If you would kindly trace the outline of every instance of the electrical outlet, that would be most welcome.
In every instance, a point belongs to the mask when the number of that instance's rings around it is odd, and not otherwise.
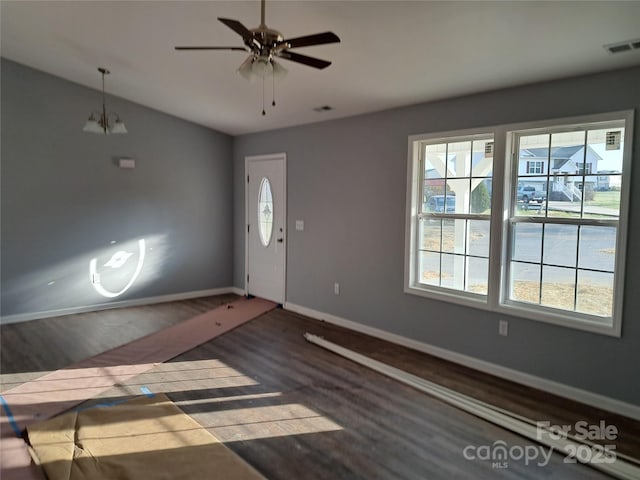
[[[339,295],[340,293],[340,286],[338,282],[334,283],[334,293],[335,295]]]
[[[508,321],[506,320],[499,320],[499,327],[498,331],[499,335],[506,336],[508,335]]]

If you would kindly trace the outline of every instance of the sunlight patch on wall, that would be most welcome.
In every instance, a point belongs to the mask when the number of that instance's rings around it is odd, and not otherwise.
[[[104,303],[105,298],[112,299],[140,289],[151,284],[161,276],[163,268],[169,256],[169,248],[166,234],[152,234],[123,240],[109,239],[102,245],[77,254],[19,277],[3,283],[3,316],[35,312],[50,312],[56,310]],[[89,278],[87,278],[87,267],[89,267]]]
[[[117,297],[126,292],[134,283],[138,277],[144,264],[146,249],[146,244],[144,239],[138,239],[138,259],[134,268],[130,264],[128,268],[121,270],[127,263],[134,253],[127,250],[122,249],[112,254],[108,261],[104,263],[103,268],[114,270],[111,274],[106,270],[102,270],[104,273],[98,273],[97,265],[98,261],[97,257],[92,258],[89,263],[89,276],[92,286],[97,292],[105,297],[112,298]],[[108,289],[103,286],[103,277],[109,277],[114,276],[113,272],[119,277],[130,278],[120,290],[114,292]],[[132,269],[132,273],[127,273]],[[115,282],[121,281],[120,278]]]

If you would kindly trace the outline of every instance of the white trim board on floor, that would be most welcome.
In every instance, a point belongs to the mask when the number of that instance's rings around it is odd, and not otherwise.
[[[284,309],[315,319],[320,320],[425,353],[486,373],[530,387],[534,388],[591,406],[631,418],[635,420],[640,420],[640,406],[635,405],[616,399],[519,371],[439,347],[411,339],[373,327],[365,325],[330,314],[288,302],[284,303]]]
[[[244,296],[244,290],[234,287],[224,287],[218,288],[149,297],[91,305],[52,310],[9,315],[0,317],[0,324],[4,325],[8,324],[53,317],[111,309],[142,306],[198,298],[232,293],[240,296]]]

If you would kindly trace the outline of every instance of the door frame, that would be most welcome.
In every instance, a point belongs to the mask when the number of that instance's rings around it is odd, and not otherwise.
[[[249,221],[249,193],[248,182],[244,181],[248,176],[250,163],[273,160],[282,160],[283,170],[283,180],[284,192],[283,207],[284,241],[285,248],[283,254],[283,272],[282,276],[283,288],[282,306],[286,300],[287,286],[286,282],[287,272],[288,231],[287,206],[287,156],[285,152],[277,153],[257,155],[245,156],[243,182],[245,193],[245,203],[244,240],[245,249],[244,274],[244,294],[247,295],[249,291],[248,288],[247,277],[249,273],[249,233],[248,229]]]

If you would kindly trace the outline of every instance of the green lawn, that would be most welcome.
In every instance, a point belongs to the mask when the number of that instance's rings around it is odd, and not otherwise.
[[[618,209],[620,205],[620,191],[595,191],[593,200],[585,201],[585,205],[611,208]]]

